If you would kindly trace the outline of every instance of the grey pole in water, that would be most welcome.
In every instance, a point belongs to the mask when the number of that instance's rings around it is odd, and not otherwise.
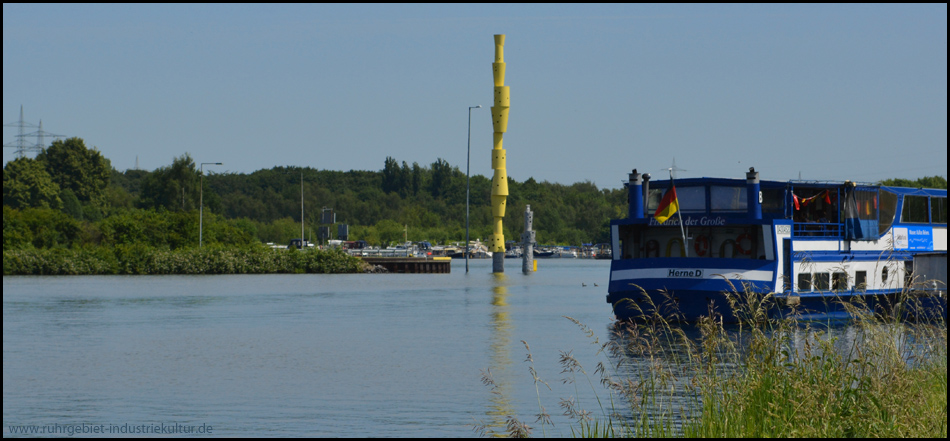
[[[522,235],[522,240],[523,244],[522,248],[523,252],[523,273],[528,274],[533,271],[533,244],[536,238],[536,234],[533,230],[533,213],[530,209],[530,205],[527,205],[524,216],[525,223],[524,232]]]
[[[493,273],[504,273],[504,259],[505,251],[494,251],[492,255],[493,263]]]

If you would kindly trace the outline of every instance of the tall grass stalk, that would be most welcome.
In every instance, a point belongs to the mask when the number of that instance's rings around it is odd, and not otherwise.
[[[820,324],[798,322],[792,317],[767,322],[768,326],[747,327],[741,343],[735,338],[704,347],[708,354],[726,347],[742,350],[728,353],[737,368],[732,370],[725,364],[704,366],[703,375],[697,376],[698,391],[701,398],[701,413],[684,424],[683,434],[687,436],[768,437],[871,437],[946,436],[947,413],[946,402],[946,323],[902,321],[899,314],[883,319],[870,314],[865,306],[847,304],[851,317],[852,340],[843,342]],[[722,326],[709,320],[701,324],[707,334],[718,333]],[[914,300],[907,294],[901,303]]]

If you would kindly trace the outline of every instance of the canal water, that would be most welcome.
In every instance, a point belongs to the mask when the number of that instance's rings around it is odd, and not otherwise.
[[[473,426],[500,424],[506,415],[515,415],[533,427],[535,435],[570,436],[571,424],[557,403],[575,396],[579,408],[595,411],[595,396],[607,397],[594,374],[597,362],[610,362],[593,340],[606,341],[613,318],[605,299],[610,261],[564,259],[540,260],[537,273],[522,275],[520,261],[507,260],[508,274],[492,275],[490,259],[472,260],[467,275],[463,260],[454,260],[451,274],[3,277],[3,435],[12,437],[24,430],[65,437],[74,432],[101,430],[101,435],[209,433],[215,436],[340,436],[451,437],[474,436]],[[586,380],[563,384],[561,353],[569,353],[585,368],[598,392]],[[534,423],[540,402],[554,425]],[[572,317],[595,331],[593,338],[564,316]],[[490,370],[496,387],[483,385],[483,375]],[[543,382],[536,384],[529,370],[533,367]]]

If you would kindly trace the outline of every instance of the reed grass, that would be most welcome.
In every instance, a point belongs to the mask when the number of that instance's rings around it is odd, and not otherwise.
[[[572,423],[571,434],[577,437],[947,437],[947,329],[944,315],[921,310],[918,295],[910,289],[874,310],[859,300],[844,305],[852,317],[847,328],[835,327],[833,323],[801,320],[797,310],[775,319],[768,309],[775,306],[775,300],[742,287],[725,294],[738,323],[729,325],[716,315],[685,326],[675,312],[662,316],[656,312],[637,322],[618,322],[612,325],[608,341],[602,343],[591,328],[567,316],[590,339],[600,361],[592,378],[571,352],[560,352],[563,382],[574,394],[558,403]],[[542,430],[551,421],[545,419],[539,382],[527,342],[523,342],[528,351],[529,371],[536,389]],[[533,429],[510,415],[507,436],[530,436]],[[582,409],[577,403],[581,395],[593,394],[598,409]],[[847,329],[847,336],[836,335],[839,330]],[[648,304],[650,311],[665,310]]]

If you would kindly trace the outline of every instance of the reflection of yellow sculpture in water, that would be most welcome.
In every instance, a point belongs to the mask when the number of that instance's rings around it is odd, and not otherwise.
[[[506,277],[504,273],[493,273],[495,284],[492,289],[492,334],[490,346],[491,354],[491,364],[490,371],[493,377],[491,385],[492,389],[491,401],[487,414],[491,420],[487,427],[490,436],[505,436],[506,418],[514,412],[508,400],[508,384],[503,380],[508,377],[508,367],[513,363],[509,352],[512,326],[508,312]]]

